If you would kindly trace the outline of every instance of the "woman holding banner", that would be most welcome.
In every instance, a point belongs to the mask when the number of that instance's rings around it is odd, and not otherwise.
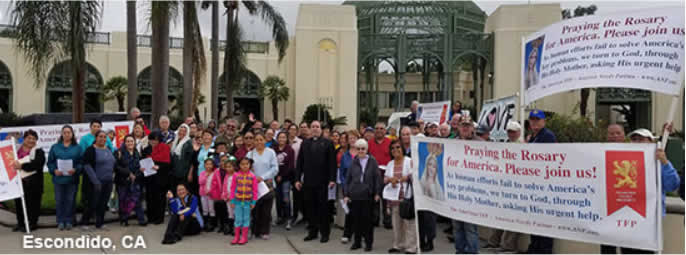
[[[46,160],[44,151],[35,145],[38,139],[38,135],[34,130],[30,129],[24,132],[22,145],[17,150],[17,159],[14,163],[15,169],[19,171],[24,189],[24,196],[27,216],[23,215],[24,210],[22,208],[21,198],[15,199],[16,216],[17,220],[17,226],[12,230],[15,232],[26,232],[24,217],[28,217],[29,227],[31,231],[36,230],[38,219],[40,215],[40,208],[43,191],[43,167]]]
[[[52,176],[52,179],[55,191],[55,196],[57,220],[59,230],[69,230],[73,227],[75,195],[78,187],[78,180],[73,176],[77,176],[81,168],[81,149],[78,145],[75,138],[73,128],[66,124],[61,131],[61,135],[56,144],[52,145],[49,153],[47,165],[49,172]]]

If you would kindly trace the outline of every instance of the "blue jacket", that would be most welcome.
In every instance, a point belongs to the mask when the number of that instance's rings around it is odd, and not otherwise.
[[[661,164],[661,168],[662,200],[662,207],[663,217],[666,213],[666,208],[665,201],[666,193],[673,191],[680,187],[680,178],[676,170],[670,162],[666,164]]]
[[[81,138],[79,142],[79,146],[81,147],[81,154],[85,153],[86,149],[92,145],[95,141],[95,137],[92,133],[88,133]],[[110,140],[107,136],[106,147],[109,149],[114,153],[115,149]]]
[[[184,199],[184,203],[177,197],[169,199],[169,205],[171,213],[177,214],[187,208],[189,209],[182,213],[186,219],[190,219],[190,217],[195,217],[199,224],[202,229],[204,223],[198,207],[198,200],[196,196],[189,193]],[[189,204],[189,199],[191,200]]]
[[[347,172],[350,168],[352,165],[354,157],[351,155],[349,150],[342,155],[340,163],[340,166],[338,170],[339,172],[339,182],[342,186],[342,187],[345,192],[345,184]]]
[[[58,184],[75,184],[75,177],[82,171],[81,162],[81,156],[82,152],[80,147],[76,144],[72,144],[68,147],[66,147],[61,143],[59,142],[51,146],[48,157],[47,165],[49,172],[53,177],[52,178],[53,183]],[[73,160],[73,165],[76,172],[73,176],[56,176],[55,171],[57,168],[57,159],[66,160]]]
[[[557,142],[555,134],[553,132],[546,128],[542,128],[538,133],[537,135],[530,138],[528,142],[529,143],[555,143]]]

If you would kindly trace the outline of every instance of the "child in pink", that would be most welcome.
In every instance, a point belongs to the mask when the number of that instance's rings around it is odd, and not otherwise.
[[[215,171],[214,158],[209,157],[204,160],[205,171],[201,172],[198,180],[199,184],[199,194],[201,198],[202,209],[205,226],[204,230],[207,232],[213,231],[216,224],[216,220],[214,206],[214,201],[211,197],[210,192],[212,188],[212,184],[214,177],[214,173],[219,171]]]
[[[241,170],[238,173],[234,174],[231,183],[231,190],[228,198],[231,202],[231,206],[234,210],[235,220],[235,228],[234,230],[236,234],[231,244],[243,244],[247,243],[249,227],[250,225],[250,211],[253,209],[258,198],[258,184],[257,177],[251,172],[252,168],[253,160],[249,158],[242,158],[239,165]],[[239,238],[239,232],[240,234],[240,241]]]
[[[220,158],[221,166],[220,171],[215,171],[212,183],[211,197],[215,202],[216,215],[217,215],[220,227],[217,232],[223,232],[224,235],[234,235],[233,223],[234,215],[228,199],[234,172],[236,161],[235,157],[228,155],[224,155]]]

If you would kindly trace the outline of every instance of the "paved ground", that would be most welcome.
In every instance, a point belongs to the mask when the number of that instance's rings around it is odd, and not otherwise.
[[[185,238],[182,242],[172,245],[161,245],[162,234],[167,225],[149,225],[145,227],[136,226],[135,220],[130,220],[130,227],[121,227],[116,223],[106,224],[104,230],[74,228],[70,231],[59,231],[53,227],[43,227],[32,233],[34,238],[77,237],[85,236],[94,239],[99,236],[103,238],[110,238],[115,247],[108,249],[23,249],[24,234],[11,232],[10,224],[14,223],[14,215],[4,210],[0,210],[0,233],[0,253],[108,253],[268,253],[339,253],[352,253],[349,249],[351,243],[345,244],[341,243],[342,230],[337,228],[332,229],[331,240],[325,245],[317,241],[303,242],[306,233],[303,224],[297,226],[290,231],[286,231],[282,226],[273,228],[271,240],[251,240],[246,246],[230,246],[230,237],[214,233],[203,233],[199,235]],[[392,240],[392,231],[381,228],[375,228],[375,241],[372,253],[386,253],[391,246]],[[440,232],[435,244],[435,253],[454,253],[454,248]],[[122,238],[126,236],[132,236],[134,241],[140,237],[145,242],[146,248],[128,249],[123,247]],[[43,216],[40,221],[46,223],[54,222],[54,216]],[[438,229],[442,231],[447,225],[439,225]],[[354,253],[364,253],[361,249]]]

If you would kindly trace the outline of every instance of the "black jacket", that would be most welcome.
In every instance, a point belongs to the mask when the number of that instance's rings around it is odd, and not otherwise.
[[[30,176],[22,179],[23,184],[26,192],[35,192],[42,193],[44,188],[43,181],[44,178],[43,173],[44,166],[46,162],[45,152],[40,148],[35,149],[35,155],[34,159],[27,163],[22,164],[21,167],[22,170],[28,172],[37,172]],[[25,156],[30,158],[30,155]]]
[[[132,173],[136,176],[135,183],[141,184],[144,176],[140,168],[140,162],[141,157],[138,151],[134,149],[134,155],[125,156],[124,153],[128,153],[128,151],[125,152],[121,150],[115,151],[115,158],[116,162],[115,167],[115,183],[122,186],[131,184],[130,180],[128,179],[131,173]],[[129,161],[133,159],[133,170],[129,166]]]
[[[298,156],[296,167],[296,173],[295,180],[300,181],[302,176],[304,186],[313,187],[328,185],[329,182],[336,182],[336,165],[337,165],[334,146],[332,142],[328,139],[320,138],[311,138],[303,141]]]
[[[355,157],[352,166],[348,170],[346,175],[345,184],[346,189],[345,196],[352,200],[373,200],[375,195],[381,195],[382,189],[382,180],[377,162],[373,156],[369,155],[369,158],[365,167],[364,178],[360,180],[363,173],[361,164],[359,158]]]

